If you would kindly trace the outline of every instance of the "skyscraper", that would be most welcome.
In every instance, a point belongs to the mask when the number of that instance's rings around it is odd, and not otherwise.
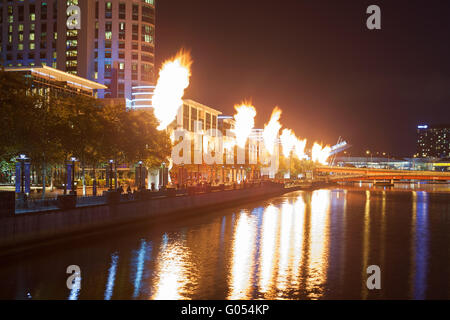
[[[155,0],[69,0],[65,1],[59,0],[0,0],[0,54],[1,64],[8,67],[19,66],[34,66],[47,65],[106,85],[108,89],[98,91],[98,98],[123,98],[132,99],[132,87],[154,85],[155,23]],[[70,29],[67,25],[68,18],[79,15],[74,24],[79,24],[79,29]],[[79,12],[71,5],[79,7]]]
[[[417,152],[416,156],[420,158],[428,158],[432,157],[437,158],[446,158],[450,157],[450,125],[435,125],[437,126],[420,125],[417,130],[418,135],[417,146]]]

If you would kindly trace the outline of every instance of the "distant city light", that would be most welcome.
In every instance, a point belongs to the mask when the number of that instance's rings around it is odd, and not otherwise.
[[[422,125],[418,126],[418,129],[427,129],[428,127],[428,125]]]

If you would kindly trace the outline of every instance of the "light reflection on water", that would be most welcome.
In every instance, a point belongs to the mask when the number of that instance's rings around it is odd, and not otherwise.
[[[65,245],[71,250],[56,249],[43,255],[26,257],[0,267],[1,298],[26,298],[28,291],[34,299],[187,299],[358,299],[403,298],[418,299],[431,298],[450,298],[450,251],[447,247],[450,242],[449,195],[437,195],[423,191],[412,191],[323,189],[312,192],[298,192],[251,205],[151,228],[142,227],[138,230],[85,243]],[[366,288],[367,267],[375,264],[382,268],[382,290],[373,293]],[[73,264],[80,266],[82,277],[81,289],[68,290],[65,286],[66,280],[65,267]],[[439,275],[429,270],[440,270]]]

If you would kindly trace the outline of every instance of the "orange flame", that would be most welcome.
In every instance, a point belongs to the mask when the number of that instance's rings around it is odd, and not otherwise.
[[[283,154],[285,157],[289,157],[296,144],[297,140],[297,139],[294,133],[289,129],[284,129],[280,138],[282,146]]]
[[[331,152],[331,147],[328,146],[324,147],[323,147],[317,143],[315,143],[312,149],[312,161],[316,162],[320,162],[318,163],[325,165],[327,164],[327,160],[330,156]]]
[[[295,154],[297,158],[301,160],[305,158],[306,158],[305,149],[307,141],[307,139],[302,139],[304,140],[297,139],[297,140],[295,143]]]
[[[265,146],[270,155],[274,155],[273,154],[275,150],[275,145],[277,141],[278,136],[280,128],[282,127],[279,121],[281,116],[282,111],[277,107],[276,106],[272,113],[271,118],[268,124],[266,124],[263,133],[263,138]]]
[[[254,127],[255,123],[254,119],[256,115],[256,110],[250,103],[244,102],[243,104],[234,106],[237,113],[233,116],[236,122],[234,131],[236,136],[236,142],[239,148],[245,148],[247,140],[251,133]]]
[[[159,73],[159,78],[154,92],[153,101],[154,112],[156,117],[160,123],[158,130],[162,130],[166,129],[168,125],[176,119],[177,113],[183,102],[182,98],[186,89],[189,85],[189,81],[191,74],[190,67],[191,69],[192,61],[189,53],[182,50],[173,58],[164,63]]]

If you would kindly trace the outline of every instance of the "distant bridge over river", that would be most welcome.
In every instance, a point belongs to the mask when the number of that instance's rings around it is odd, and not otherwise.
[[[388,180],[392,182],[395,180],[417,180],[440,181],[450,181],[450,172],[420,171],[393,170],[387,169],[357,168],[347,167],[323,166],[315,169],[318,172],[334,174],[328,179],[331,181],[384,181]]]

